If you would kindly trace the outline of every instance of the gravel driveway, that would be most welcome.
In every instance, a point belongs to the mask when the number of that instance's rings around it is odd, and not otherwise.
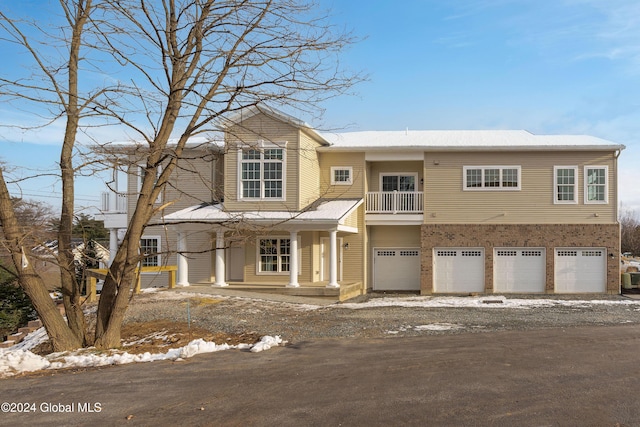
[[[221,297],[209,288],[204,288],[209,294],[202,294],[196,289],[141,294],[133,300],[128,310],[126,321],[146,322],[161,319],[176,321],[191,321],[193,325],[215,332],[234,333],[254,332],[260,335],[279,335],[288,342],[294,343],[325,338],[355,337],[360,338],[372,338],[439,334],[478,333],[501,330],[521,330],[545,328],[569,328],[577,326],[640,324],[640,301],[622,296],[560,296],[546,295],[537,297],[527,296],[491,297],[463,297],[449,300],[475,303],[472,307],[449,306],[445,307],[421,307],[421,301],[434,301],[440,297],[419,297],[415,295],[389,295],[369,294],[348,302],[328,305],[309,305],[309,299],[288,299],[305,303],[287,302],[234,296],[232,291]],[[522,301],[526,304],[541,302],[541,306],[524,307],[520,305],[510,306],[514,301]],[[416,305],[409,307],[383,305],[387,303]]]

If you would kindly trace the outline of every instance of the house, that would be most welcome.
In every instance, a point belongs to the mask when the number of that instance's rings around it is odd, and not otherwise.
[[[324,295],[343,299],[370,291],[412,291],[424,294],[518,293],[620,293],[620,230],[617,218],[617,158],[625,146],[590,136],[566,135],[535,135],[523,130],[442,131],[416,131],[321,133],[295,118],[267,107],[252,107],[223,122],[224,141],[194,144],[163,197],[175,202],[154,227],[148,227],[141,249],[152,255],[144,262],[148,265],[178,264],[177,285],[213,285],[305,295]],[[150,273],[142,286],[166,285],[166,278]],[[136,194],[137,175],[129,171],[127,193]],[[129,196],[127,207],[131,209],[135,200]]]

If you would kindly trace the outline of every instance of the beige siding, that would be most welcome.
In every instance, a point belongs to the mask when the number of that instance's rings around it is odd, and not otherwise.
[[[298,154],[300,132],[295,127],[262,114],[258,114],[229,129],[225,136],[227,146],[225,156],[225,207],[231,211],[262,210],[297,210],[299,205],[298,190]],[[285,201],[239,201],[238,186],[238,150],[240,146],[257,144],[261,140],[279,146],[286,147]]]
[[[416,188],[417,192],[422,190],[422,186],[419,181],[423,178],[423,162],[421,158],[419,161],[405,161],[383,162],[369,162],[368,167],[369,174],[368,191],[381,191],[381,185],[380,183],[382,174],[410,174],[414,173],[417,174]],[[418,157],[422,157],[421,153]]]
[[[360,198],[364,197],[365,187],[365,168],[364,153],[334,153],[322,152],[320,155],[320,177],[321,197],[326,198]],[[331,167],[336,166],[352,167],[353,173],[353,184],[348,186],[346,185],[331,185]]]
[[[365,227],[364,218],[364,206],[361,205],[351,217],[357,220],[358,234],[345,234],[339,233],[339,237],[343,238],[343,260],[342,269],[343,271],[342,282],[364,282],[366,278],[365,273],[367,264],[365,255],[366,253]]]
[[[297,170],[299,191],[299,205],[298,209],[302,209],[311,204],[320,197],[320,169],[316,148],[320,145],[304,132],[300,132],[300,149],[297,154],[299,159],[299,170]]]
[[[615,160],[612,153],[592,152],[541,152],[500,153],[427,153],[425,160],[425,223],[608,223],[616,222],[615,171]],[[521,191],[463,191],[463,166],[475,166],[521,166]],[[609,187],[608,204],[584,204],[584,165],[599,165],[608,166],[609,174],[608,181]],[[578,204],[554,204],[554,166],[578,166]]]

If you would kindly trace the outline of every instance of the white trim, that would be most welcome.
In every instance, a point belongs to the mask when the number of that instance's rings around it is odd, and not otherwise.
[[[246,144],[238,146],[237,153],[237,201],[246,201],[250,202],[257,201],[286,201],[287,160],[287,149],[288,141],[281,143],[266,142],[260,139],[255,145]],[[263,154],[266,149],[282,149],[282,181],[282,197],[265,197],[264,190],[264,164],[271,161],[265,161]],[[260,152],[260,159],[254,160],[260,163],[260,197],[243,197],[243,191],[242,168],[243,160],[242,155],[244,150],[255,150]]]
[[[330,169],[330,175],[331,185],[353,185],[353,168],[350,166],[332,166]],[[335,181],[335,171],[348,171],[349,175],[347,181]]]
[[[463,166],[463,191],[520,191],[522,187],[522,181],[521,166],[517,165],[475,165],[471,166]],[[503,180],[502,177],[505,169],[517,169],[517,187],[502,187]],[[481,182],[482,186],[478,187],[467,187],[467,170],[472,169],[481,169]],[[485,187],[485,171],[489,169],[499,169],[499,187]]]
[[[584,190],[584,204],[608,204],[609,183],[608,166],[606,165],[585,165],[583,170]],[[597,200],[591,201],[588,200],[589,187],[588,180],[588,169],[604,169],[605,173],[604,174],[605,179],[604,188],[604,201]]]
[[[388,176],[394,176],[398,177],[403,176],[410,176],[414,177],[414,187],[413,191],[418,192],[419,185],[418,178],[419,174],[416,172],[381,172],[379,175],[379,192],[383,192],[383,177]]]
[[[578,204],[578,194],[579,170],[578,166],[554,166],[553,181],[553,196],[554,204]],[[573,192],[574,196],[574,200],[558,200],[558,191],[557,172],[561,169],[569,169],[574,170],[574,185],[573,183],[574,190]]]
[[[320,240],[321,249],[320,264],[320,281],[328,281],[330,277],[325,277],[324,271],[325,269],[325,254],[327,254],[327,258],[329,257],[328,253],[329,249],[330,237],[321,237]],[[338,275],[338,281],[341,281],[343,276],[343,238],[339,237],[337,240],[337,246],[338,250],[337,253],[339,266]]]
[[[260,271],[261,262],[260,245],[260,239],[277,239],[279,240],[286,239],[290,240],[290,235],[265,235],[256,237],[256,242],[255,246],[256,252],[255,266],[256,270],[256,275],[265,276],[290,276],[290,271],[284,271],[268,272]],[[298,276],[302,275],[301,274],[302,268],[302,252],[301,237],[299,234],[297,239],[298,249]],[[278,264],[280,269],[280,261],[278,258]],[[279,257],[282,255],[276,255]],[[290,262],[291,260],[291,254],[290,256]]]
[[[157,245],[158,251],[156,255],[151,255],[156,257],[157,259],[157,264],[153,266],[162,266],[162,258],[161,253],[162,249],[161,236],[159,235],[143,235],[140,239],[140,246],[141,244],[143,239],[151,240],[155,240],[157,241]],[[160,273],[152,272],[148,272],[144,273],[140,273],[143,274],[158,274]],[[140,266],[142,266],[142,258],[140,261]]]

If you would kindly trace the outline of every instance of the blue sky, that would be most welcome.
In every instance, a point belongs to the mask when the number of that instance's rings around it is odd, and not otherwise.
[[[320,0],[321,6],[332,9],[336,25],[349,27],[362,41],[344,51],[341,61],[345,66],[368,73],[369,80],[355,88],[357,95],[340,97],[325,103],[325,117],[310,123],[322,129],[356,130],[445,129],[525,129],[535,133],[589,134],[627,145],[620,158],[620,198],[624,206],[640,212],[640,143],[640,3],[635,0],[404,0],[400,1]],[[54,167],[59,152],[51,132],[42,131],[39,135],[0,132],[0,156],[10,164],[41,170]],[[55,205],[55,190],[50,181],[42,180],[36,183],[22,183],[24,194],[29,197],[41,196]],[[86,180],[77,190],[78,204],[89,208],[99,204],[99,184]],[[17,114],[0,106],[0,122]],[[8,67],[19,61],[4,61],[5,72],[21,72]]]

